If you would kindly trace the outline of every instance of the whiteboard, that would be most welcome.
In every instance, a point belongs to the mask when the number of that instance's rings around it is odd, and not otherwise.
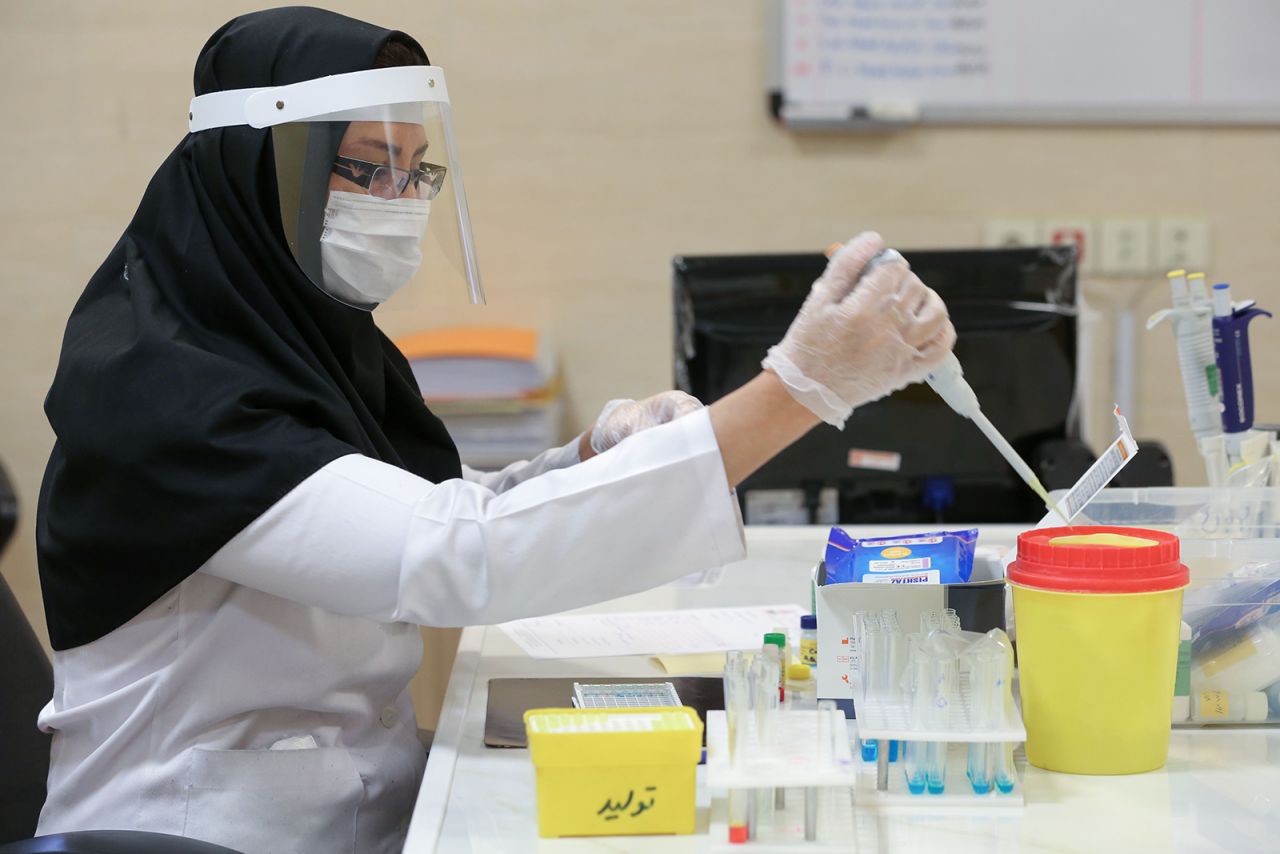
[[[1183,124],[1209,122],[1253,124],[1280,124],[1280,0],[775,0],[775,43],[771,54],[774,110],[786,124],[799,128],[917,121],[982,122]]]

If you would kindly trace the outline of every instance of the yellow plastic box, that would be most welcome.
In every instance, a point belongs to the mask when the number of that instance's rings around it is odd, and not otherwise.
[[[700,759],[703,725],[696,712],[688,707],[635,709],[533,709],[523,715],[536,776],[539,835],[543,837],[672,834],[694,833],[696,813],[696,767]]]

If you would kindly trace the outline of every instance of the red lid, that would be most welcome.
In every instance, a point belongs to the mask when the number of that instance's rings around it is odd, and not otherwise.
[[[1189,584],[1189,569],[1179,561],[1179,541],[1176,535],[1147,529],[1105,526],[1076,526],[1038,529],[1019,534],[1016,559],[1008,568],[1008,581],[1022,586],[1049,590],[1098,593],[1137,593],[1178,589]],[[1143,538],[1155,541],[1155,545],[1134,547],[1098,545],[1051,545],[1050,541],[1059,536],[1107,533]]]
[[[746,825],[730,825],[728,832],[729,842],[733,844],[741,844],[748,841],[748,829]]]

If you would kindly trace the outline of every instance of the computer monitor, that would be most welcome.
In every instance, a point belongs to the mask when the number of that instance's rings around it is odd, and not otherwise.
[[[822,424],[749,477],[739,488],[747,521],[916,523],[1028,521],[1041,518],[1043,507],[971,422],[958,416],[925,384],[916,384],[855,410],[843,432]],[[955,351],[986,415],[1032,465],[1066,444],[1079,449],[1080,408],[1077,397],[1077,294],[1075,253],[1069,246],[1011,249],[903,251],[915,272],[944,298],[958,334]],[[755,376],[768,347],[780,340],[827,261],[820,253],[679,257],[674,258],[675,386],[711,403]],[[798,500],[803,518],[791,512]]]

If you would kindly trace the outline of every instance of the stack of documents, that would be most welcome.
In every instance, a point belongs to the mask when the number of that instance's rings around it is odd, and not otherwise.
[[[559,379],[551,354],[535,330],[511,327],[453,327],[425,331],[401,338],[396,343],[406,356],[426,402],[444,422],[455,442],[464,463],[480,468],[498,468],[516,460],[527,459],[559,443],[560,412]]]

